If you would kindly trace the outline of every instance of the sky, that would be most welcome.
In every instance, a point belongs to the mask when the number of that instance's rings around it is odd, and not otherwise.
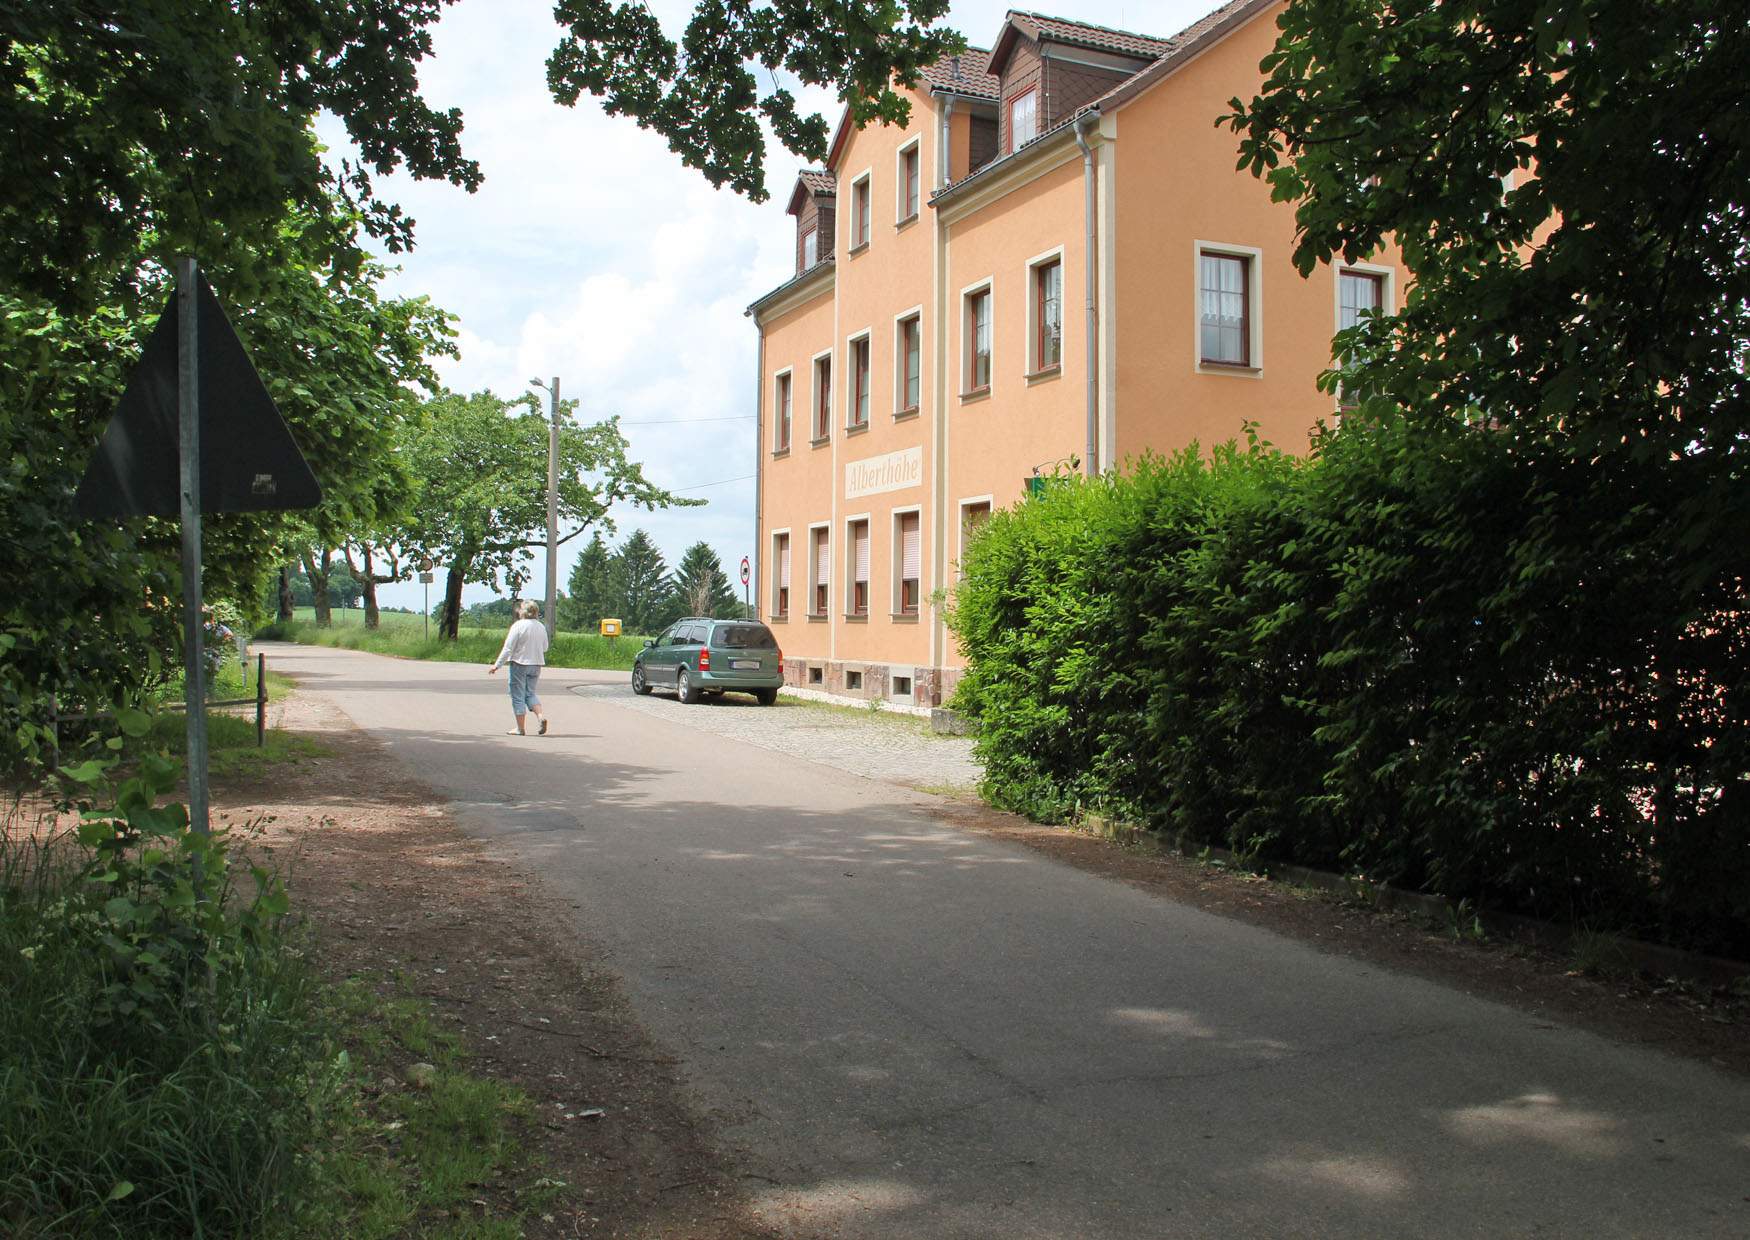
[[[458,318],[460,359],[439,364],[445,385],[462,392],[490,390],[507,400],[555,376],[585,422],[619,414],[634,458],[655,483],[708,503],[668,510],[615,509],[612,543],[643,526],[674,565],[687,547],[702,539],[714,548],[734,584],[742,556],[753,554],[757,332],[744,312],[750,302],[793,275],[793,222],[784,209],[800,160],[772,142],[766,156],[768,201],[760,205],[710,184],[630,119],[607,117],[590,95],[564,109],[547,92],[544,63],[560,35],[548,0],[458,0],[433,31],[434,54],[420,68],[421,93],[434,107],[462,109],[462,147],[480,165],[486,181],[476,193],[398,175],[380,179],[378,188],[416,220],[416,249],[390,260],[400,268],[385,285],[390,295],[425,295]],[[1172,35],[1215,7],[1219,0],[1089,1],[1054,6],[1033,0],[1041,12],[1162,36]],[[976,46],[990,46],[1008,6],[983,0],[961,0],[945,20]],[[652,0],[671,37],[679,34],[692,7],[683,0]],[[410,583],[383,588],[383,605],[420,608],[423,587]],[[801,91],[800,103],[837,123],[841,107],[828,91]],[[587,534],[560,548],[560,591]],[[544,556],[535,553],[525,596],[544,595]],[[319,131],[336,155],[346,148],[344,130],[332,122]],[[494,597],[488,587],[471,585],[463,596],[470,603]]]

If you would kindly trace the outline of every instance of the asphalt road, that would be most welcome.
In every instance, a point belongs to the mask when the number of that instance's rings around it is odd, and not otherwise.
[[[510,738],[505,681],[476,666],[416,663],[327,649],[281,646],[268,659],[329,698],[455,804],[462,823],[576,902],[577,930],[621,976],[639,1018],[672,1050],[727,1141],[744,1152],[757,1206],[789,1234],[857,1237],[1750,1236],[1750,1083],[1700,1065],[1629,1047],[1212,916],[933,821],[926,796],[702,731],[672,717],[566,693],[563,686],[620,677],[550,668],[542,687],[556,724],[547,738]]]

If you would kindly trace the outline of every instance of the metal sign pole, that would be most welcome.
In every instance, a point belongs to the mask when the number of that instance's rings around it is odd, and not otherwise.
[[[178,405],[180,474],[181,559],[185,661],[185,694],[187,741],[187,775],[190,823],[194,832],[205,835],[209,831],[204,665],[204,629],[202,618],[201,542],[202,538],[199,402],[197,264],[193,258],[182,258],[177,266],[178,346]]]

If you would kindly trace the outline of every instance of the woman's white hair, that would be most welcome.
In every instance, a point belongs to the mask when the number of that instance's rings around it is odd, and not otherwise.
[[[540,619],[541,609],[540,604],[532,600],[525,600],[520,604],[519,611],[520,617],[526,619]]]

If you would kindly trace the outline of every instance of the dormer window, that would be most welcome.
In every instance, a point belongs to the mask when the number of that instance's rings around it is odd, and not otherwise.
[[[805,230],[802,235],[802,269],[806,270],[813,267],[818,261],[818,228],[811,227]]]
[[[1038,133],[1037,88],[1030,88],[1011,98],[1009,102],[1009,149],[1013,151],[1035,138]]]

